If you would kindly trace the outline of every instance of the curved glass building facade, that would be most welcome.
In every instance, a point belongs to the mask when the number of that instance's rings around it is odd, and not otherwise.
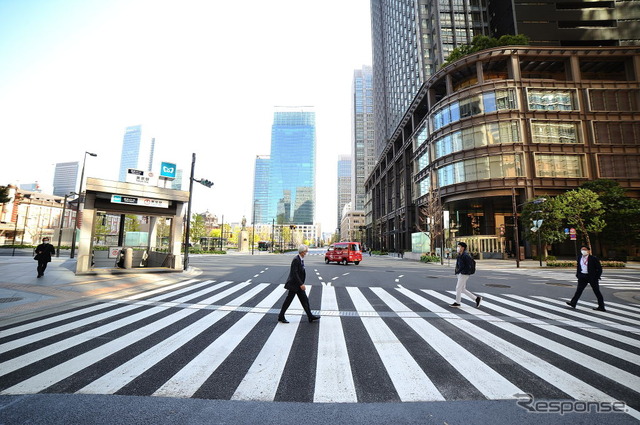
[[[602,178],[615,180],[633,197],[640,198],[640,47],[553,48],[509,46],[482,51],[466,57],[439,70],[422,87],[409,110],[389,141],[374,171],[367,180],[368,208],[368,244],[380,249],[410,251],[412,235],[425,231],[438,240],[437,247],[452,247],[455,240],[466,240],[472,250],[490,258],[504,258],[517,252],[514,221],[517,205],[540,196],[553,196],[578,187],[588,181]]]

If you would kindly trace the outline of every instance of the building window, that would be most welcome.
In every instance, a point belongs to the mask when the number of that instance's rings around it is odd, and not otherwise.
[[[487,179],[511,177],[523,177],[522,154],[503,154],[469,159],[446,165],[438,170],[438,183],[440,187],[460,183]]]
[[[578,123],[572,122],[560,122],[538,121],[532,121],[531,123],[532,143],[562,143],[576,144],[581,143],[581,139],[579,136],[579,130]]]
[[[591,89],[588,91],[589,95],[590,105],[592,111],[638,111],[638,98],[640,95],[640,90],[634,89],[621,89],[617,90],[613,89]]]
[[[477,95],[457,102],[453,102],[441,108],[431,115],[431,121],[434,131],[442,127],[468,117],[474,116],[479,114],[505,110],[517,109],[517,104],[514,90],[508,89],[506,90],[498,90]]]
[[[575,178],[580,178],[587,177],[584,165],[584,155],[566,155],[544,154],[535,154],[536,174],[537,177],[552,177]]]
[[[430,151],[426,150],[423,154],[419,156],[417,161],[416,162],[418,167],[417,172],[419,172],[426,168],[430,164],[429,157],[429,152]]]
[[[416,133],[414,139],[414,151],[418,150],[418,148],[424,144],[427,139],[429,135],[428,127],[425,122],[422,126]]]
[[[517,120],[494,123],[489,123],[482,125],[463,129],[440,138],[434,141],[434,160],[458,151],[477,148],[484,146],[500,144],[517,143],[521,142],[520,132]]]
[[[640,155],[608,155],[600,154],[598,158],[599,173],[601,178],[615,178],[636,179],[640,179]]]
[[[527,91],[528,109],[533,110],[556,110],[565,111],[578,110],[575,90],[534,89],[528,88]]]
[[[599,144],[605,144],[636,145],[640,145],[640,122],[622,121],[594,121],[593,123],[595,139],[595,142]]]

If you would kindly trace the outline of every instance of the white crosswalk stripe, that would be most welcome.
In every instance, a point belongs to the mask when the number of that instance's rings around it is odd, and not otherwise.
[[[577,284],[574,269],[568,270],[557,271],[545,269],[497,269],[492,271],[496,273],[525,275],[532,280],[543,282],[547,282],[560,281],[575,285]],[[605,273],[599,282],[599,285],[606,288],[624,290],[640,290],[640,281],[616,277],[610,277]],[[494,278],[497,279],[504,279],[502,278]]]
[[[27,394],[42,392],[148,395],[176,397],[206,397],[211,386],[228,400],[280,401],[301,398],[309,401],[350,403],[362,401],[363,385],[378,385],[353,364],[368,360],[375,376],[383,377],[386,400],[413,401],[448,400],[453,394],[447,379],[455,379],[455,385],[478,399],[504,400],[516,398],[518,394],[535,393],[537,398],[571,397],[579,400],[614,401],[606,388],[615,387],[613,394],[634,394],[627,401],[630,415],[640,419],[638,396],[640,389],[640,308],[630,304],[607,302],[608,312],[591,312],[590,303],[583,303],[588,310],[570,309],[560,300],[539,296],[484,293],[480,310],[467,300],[458,310],[447,307],[453,299],[452,291],[410,290],[403,287],[371,288],[306,285],[314,309],[323,319],[310,325],[296,299],[287,313],[290,324],[277,324],[277,313],[285,293],[282,285],[266,283],[191,280],[154,290],[0,328],[0,395]],[[308,365],[310,385],[299,385],[286,370],[293,364]],[[299,352],[312,353],[309,358],[292,358]],[[245,347],[260,344],[248,355]],[[223,364],[236,372],[229,377]],[[418,353],[430,353],[428,360]],[[361,347],[373,347],[364,353]]]

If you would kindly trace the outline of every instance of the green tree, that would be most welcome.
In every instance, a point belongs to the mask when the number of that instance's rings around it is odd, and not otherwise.
[[[606,224],[602,217],[604,211],[603,206],[596,193],[588,189],[581,189],[568,191],[556,197],[561,214],[565,217],[567,224],[576,228],[577,234],[581,236],[587,245],[591,246],[590,233],[598,234],[605,228]]]
[[[527,36],[520,34],[518,35],[503,35],[498,39],[482,35],[476,35],[472,40],[471,44],[458,46],[452,50],[443,63],[443,67],[463,57],[476,52],[487,49],[497,47],[511,45],[529,45],[529,40]]]
[[[104,236],[109,235],[111,230],[110,227],[105,224],[103,224],[103,220],[104,216],[99,214],[96,218],[94,227],[94,231],[95,239],[96,243],[99,243],[101,237],[106,237]]]
[[[163,246],[165,239],[169,237],[170,229],[170,225],[169,225],[167,217],[158,217],[156,224],[156,232],[157,246]]]
[[[622,246],[626,247],[640,242],[640,200],[627,197],[624,188],[616,181],[604,179],[599,179],[584,183],[581,187],[584,189],[588,189],[596,193],[602,203],[604,211],[602,216],[606,224],[606,230],[599,236],[599,240],[609,246]]]
[[[556,198],[548,198],[543,201],[544,198],[538,198],[527,202],[523,208],[522,217],[523,226],[525,230],[524,237],[532,243],[536,244],[538,241],[538,232],[540,232],[540,239],[543,245],[543,254],[546,258],[546,245],[564,241],[566,237],[563,230],[564,218],[563,209],[557,196]],[[533,220],[539,220],[543,220],[542,226],[535,233],[531,230]]]
[[[140,221],[137,215],[135,215],[129,214],[125,216],[125,231],[128,232],[138,232],[140,229]]]
[[[0,186],[0,204],[9,203],[12,199],[9,195],[9,187],[7,186]]]
[[[190,227],[190,239],[191,243],[199,243],[201,237],[205,237],[206,235],[205,219],[202,214],[193,213],[191,222]]]

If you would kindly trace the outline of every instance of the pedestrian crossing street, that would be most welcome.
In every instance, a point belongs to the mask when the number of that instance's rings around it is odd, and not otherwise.
[[[349,403],[382,401],[503,400],[530,393],[538,399],[572,399],[588,401],[626,401],[631,415],[640,418],[640,306],[607,301],[607,312],[592,311],[593,303],[581,301],[578,310],[568,309],[563,300],[539,296],[525,297],[512,294],[485,294],[480,309],[464,298],[461,309],[449,308],[455,294],[451,291],[394,287],[335,287],[328,285],[306,285],[313,311],[323,317],[318,322],[308,323],[296,299],[287,313],[289,324],[277,324],[277,314],[285,294],[282,284],[200,280],[193,279],[116,300],[100,302],[0,328],[0,394],[67,393],[142,395],[239,400],[329,402]]]
[[[505,269],[507,270],[495,269],[494,272],[506,274],[514,274],[525,275],[532,279],[539,279],[546,282],[551,281],[558,281],[576,284],[575,270],[568,270],[528,269]],[[611,276],[611,271],[605,269],[602,278],[599,282],[600,287],[617,290],[640,291],[640,281],[630,279],[626,279],[617,275]]]

